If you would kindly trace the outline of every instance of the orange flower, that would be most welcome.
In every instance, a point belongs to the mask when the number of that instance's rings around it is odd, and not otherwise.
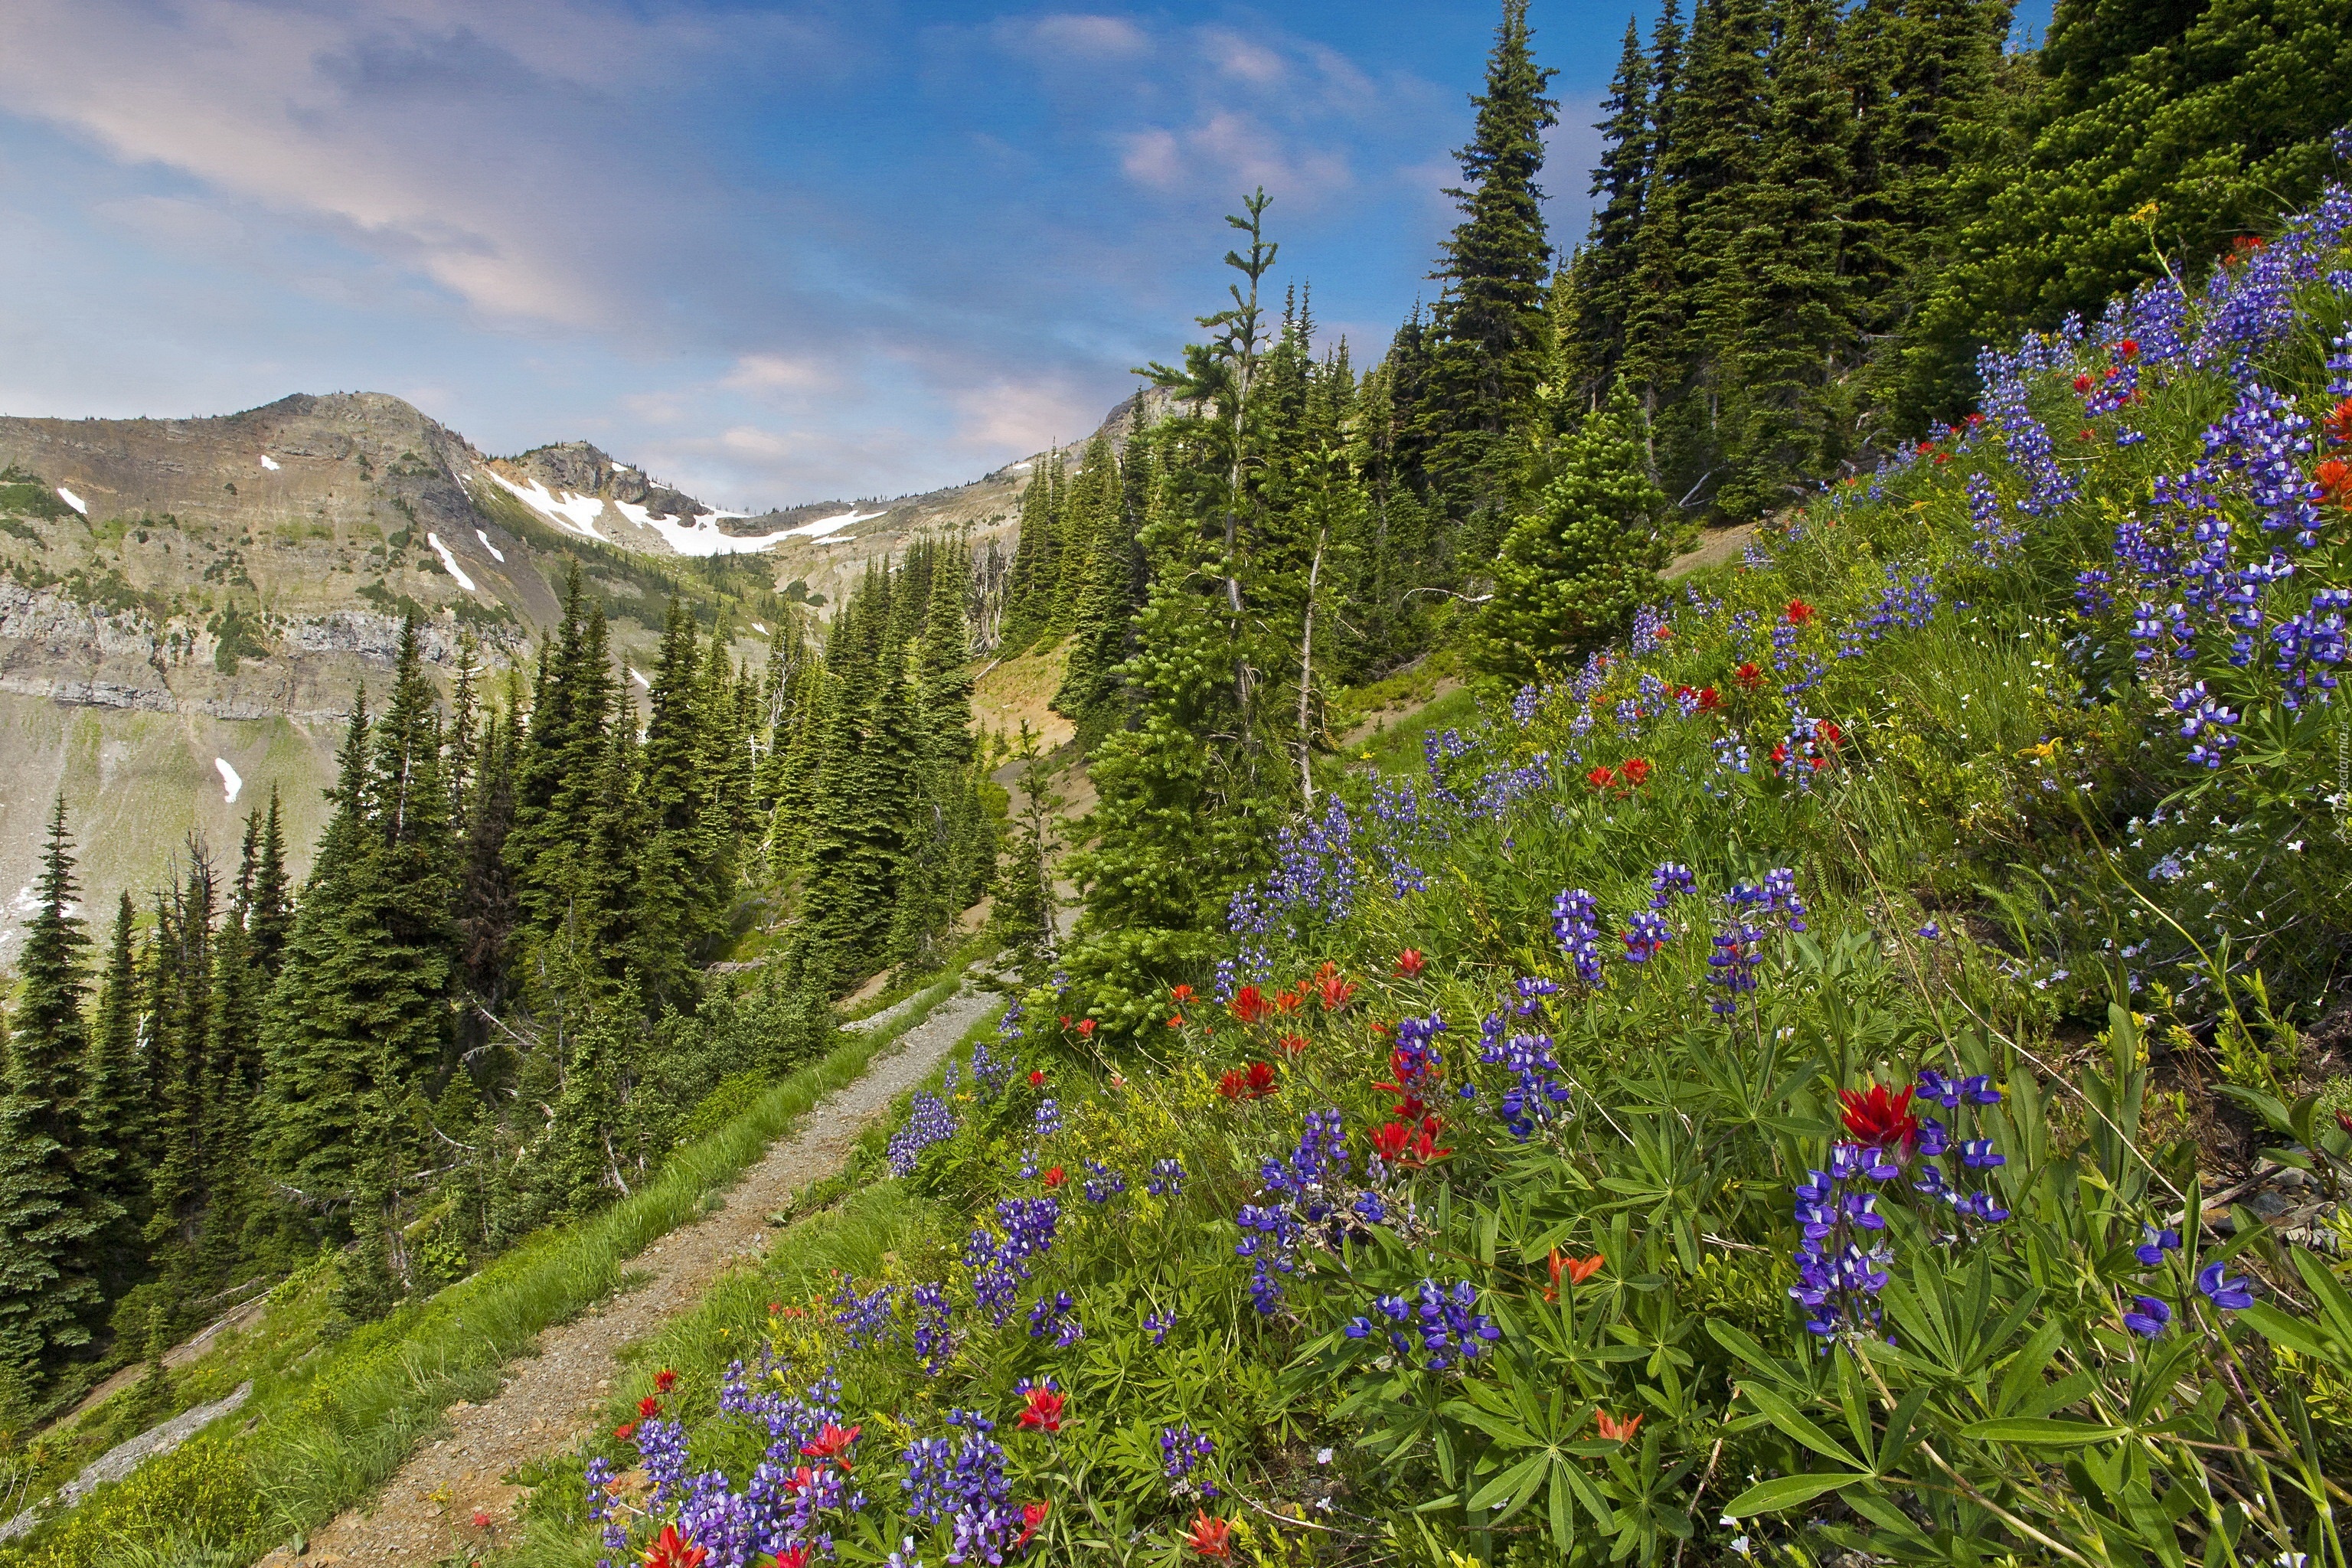
[[[1596,766],[1587,773],[1587,783],[1595,789],[1606,789],[1615,782],[1615,774],[1612,769],[1604,764]]]
[[[691,1544],[688,1538],[681,1535],[674,1523],[666,1524],[661,1533],[650,1546],[642,1562],[645,1568],[698,1568],[708,1556],[707,1549]]]
[[[1623,1442],[1631,1439],[1643,1420],[1643,1416],[1637,1415],[1620,1422],[1604,1411],[1596,1411],[1595,1415],[1599,1436],[1604,1441]]]
[[[1638,756],[1627,759],[1620,764],[1619,773],[1628,787],[1638,787],[1645,783],[1652,771],[1652,764],[1645,759]]]
[[[1245,1026],[1254,1025],[1268,1016],[1272,1008],[1256,984],[1248,984],[1241,988],[1228,1005],[1229,1010],[1236,1020]]]
[[[1279,1036],[1276,1043],[1278,1048],[1294,1058],[1302,1056],[1307,1049],[1308,1042],[1303,1036],[1294,1033]]]
[[[2352,396],[2347,396],[2340,401],[2335,409],[2324,418],[2323,425],[2328,438],[2332,444],[2352,444]]]
[[[1091,1037],[1097,1026],[1097,1021],[1091,1017],[1080,1019],[1076,1026],[1077,1032],[1082,1038]]]
[[[1191,1000],[1193,994],[1192,988],[1189,984],[1179,984],[1171,987],[1171,996],[1180,1005]]]
[[[1546,1301],[1559,1300],[1560,1282],[1565,1276],[1570,1288],[1584,1282],[1603,1267],[1605,1259],[1602,1255],[1595,1254],[1582,1259],[1565,1258],[1556,1248],[1549,1254],[1549,1268],[1551,1283],[1545,1295]]]
[[[1275,1002],[1277,1012],[1286,1015],[1297,1011],[1304,1004],[1307,993],[1303,984],[1285,990],[1277,994]]]
[[[1199,1555],[1222,1561],[1228,1560],[1231,1554],[1230,1526],[1224,1520],[1214,1518],[1203,1512],[1197,1513],[1183,1544]]]
[[[2338,507],[2352,508],[2352,465],[2341,458],[2330,458],[2316,466],[2313,478],[2321,489],[2327,503]]]
[[[1326,1011],[1336,1010],[1344,1005],[1357,989],[1356,984],[1342,976],[1334,963],[1327,962],[1318,973],[1316,977],[1321,1005]]]

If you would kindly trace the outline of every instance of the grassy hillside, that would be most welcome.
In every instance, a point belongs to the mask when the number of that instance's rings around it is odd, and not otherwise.
[[[1354,777],[1286,837],[1280,872],[1236,906],[1226,958],[1172,992],[1150,1050],[1113,1060],[1097,1047],[1086,995],[1044,988],[891,1141],[900,1180],[821,1220],[660,1350],[584,1469],[541,1479],[530,1562],[623,1561],[674,1526],[719,1564],[803,1560],[1341,1563],[1733,1562],[2325,1563],[2340,1568],[2352,1450],[2352,1301],[2340,1277],[2352,1128],[2338,972],[2348,933],[2352,722],[2336,692],[2352,576],[2352,353],[2344,192],[2190,300],[2168,285],[1987,363],[1984,412],[1760,533],[1744,561],[1696,574],[1575,674],[1433,737],[1417,774]]]

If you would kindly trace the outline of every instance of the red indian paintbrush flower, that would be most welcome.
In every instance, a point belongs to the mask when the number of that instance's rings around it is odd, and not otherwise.
[[[1276,1043],[1278,1048],[1293,1058],[1302,1056],[1307,1047],[1307,1041],[1305,1037],[1293,1033],[1287,1033],[1278,1037]]]
[[[640,1399],[637,1409],[640,1418],[649,1418],[658,1414],[660,1407],[659,1399],[654,1395],[646,1395]]]
[[[1228,1009],[1236,1021],[1245,1026],[1255,1025],[1269,1015],[1272,1009],[1257,984],[1249,984],[1242,987],[1228,1005]]]
[[[1419,978],[1425,965],[1424,956],[1417,950],[1409,948],[1400,952],[1395,963],[1396,972],[1406,979]]]
[[[1080,1019],[1076,1026],[1077,1032],[1082,1038],[1089,1038],[1095,1033],[1097,1026],[1097,1021],[1091,1017]]]
[[[810,1547],[804,1545],[784,1547],[766,1559],[761,1568],[809,1568]]]
[[[1183,1544],[1198,1555],[1221,1561],[1229,1560],[1231,1553],[1231,1527],[1226,1521],[1210,1516],[1203,1511],[1196,1515]]]
[[[1023,1529],[1013,1543],[1016,1548],[1026,1547],[1050,1512],[1052,1504],[1049,1500],[1026,1503],[1022,1507]]]
[[[644,1568],[698,1568],[708,1556],[708,1549],[694,1544],[678,1531],[676,1523],[667,1523],[658,1537],[650,1544],[643,1560]]]
[[[851,1468],[845,1456],[857,1439],[862,1426],[854,1425],[845,1428],[835,1423],[826,1422],[812,1440],[799,1449],[803,1457],[835,1462],[846,1473]]]
[[[2352,443],[2352,396],[2346,396],[2323,420],[2323,426],[2330,442],[2337,445]]]
[[[655,1386],[657,1394],[666,1395],[671,1392],[679,1375],[674,1369],[665,1368],[656,1373]]]
[[[1615,771],[1604,764],[1596,766],[1587,773],[1587,783],[1595,789],[1606,789],[1615,782]]]
[[[2352,465],[2341,458],[2330,458],[2316,466],[2313,477],[2322,490],[2324,499],[2329,504],[2338,507],[2352,508]]]
[[[1022,1428],[1041,1430],[1050,1433],[1059,1433],[1066,1397],[1057,1390],[1035,1386],[1027,1392],[1025,1406],[1019,1417],[1018,1424]]]
[[[1620,764],[1619,774],[1628,787],[1638,787],[1645,783],[1652,771],[1652,764],[1645,759],[1638,756],[1627,759]]]
[[[2095,384],[2092,377],[2086,374],[2078,374],[2073,380],[2074,390],[2079,395],[2087,394]]]
[[[1908,1088],[1892,1095],[1885,1086],[1874,1083],[1866,1091],[1840,1089],[1843,1128],[1851,1141],[1871,1148],[1897,1149],[1907,1153],[1916,1142],[1919,1122],[1910,1108],[1914,1091]]]
[[[1064,1167],[1057,1165],[1047,1170],[1043,1176],[1044,1184],[1049,1188],[1058,1188],[1066,1182],[1066,1173]]]
[[[1801,626],[1811,621],[1817,613],[1814,608],[1800,598],[1790,601],[1786,613],[1786,619],[1790,624]]]
[[[1738,665],[1733,672],[1735,680],[1745,689],[1755,689],[1761,685],[1763,679],[1761,670],[1752,660]]]
[[[1335,963],[1328,962],[1321,966],[1315,978],[1321,1005],[1326,1011],[1334,1011],[1344,1005],[1357,989],[1355,984],[1341,975]]]

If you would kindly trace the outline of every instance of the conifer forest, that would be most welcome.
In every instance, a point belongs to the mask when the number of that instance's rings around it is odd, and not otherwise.
[[[231,847],[190,841],[162,886],[86,909],[72,798],[58,799],[7,1003],[0,1122],[0,1515],[38,1510],[0,1565],[288,1565],[499,1390],[539,1332],[626,1294],[636,1249],[707,1213],[781,1130],[958,997],[980,999],[838,1166],[767,1217],[770,1238],[620,1354],[588,1427],[498,1473],[497,1506],[452,1493],[424,1563],[740,1568],[992,1563],[2049,1565],[2352,1568],[2352,704],[2339,698],[2352,605],[2352,0],[2059,0],[2044,37],[2018,36],[2008,0],[1664,0],[1627,24],[1591,171],[1544,166],[1558,120],[1541,0],[1503,0],[1424,299],[1381,344],[1329,332],[1276,190],[1251,190],[1201,243],[1226,280],[1099,433],[1037,461],[1006,553],[941,528],[825,608],[763,597],[765,664],[736,656],[744,601],[681,586],[638,682],[576,568],[556,628],[522,652],[430,667],[412,617],[389,675],[353,692],[327,822],[299,877],[275,797]],[[228,1394],[228,1375],[165,1351],[265,1297],[226,1342],[251,1403],[65,1506],[45,1502],[108,1442]],[[1036,680],[1067,742],[990,727],[974,693],[1009,670]],[[1590,230],[1549,232],[1544,197],[1590,180]]]

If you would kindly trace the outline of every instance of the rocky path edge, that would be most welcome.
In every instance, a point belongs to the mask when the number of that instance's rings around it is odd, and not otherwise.
[[[656,1240],[633,1260],[634,1270],[652,1276],[642,1287],[606,1299],[573,1320],[541,1331],[535,1354],[514,1364],[494,1399],[449,1408],[450,1434],[416,1452],[367,1508],[348,1510],[310,1535],[300,1554],[284,1546],[262,1559],[258,1568],[314,1568],[428,1564],[483,1545],[487,1530],[472,1522],[478,1513],[496,1530],[509,1525],[523,1490],[502,1479],[529,1460],[565,1451],[590,1435],[608,1403],[623,1350],[694,1304],[728,1267],[760,1258],[778,1235],[767,1217],[803,1187],[840,1169],[866,1128],[898,1097],[924,1080],[996,998],[968,980],[855,1079],[813,1109],[792,1135],[779,1140],[725,1194],[719,1209]]]

